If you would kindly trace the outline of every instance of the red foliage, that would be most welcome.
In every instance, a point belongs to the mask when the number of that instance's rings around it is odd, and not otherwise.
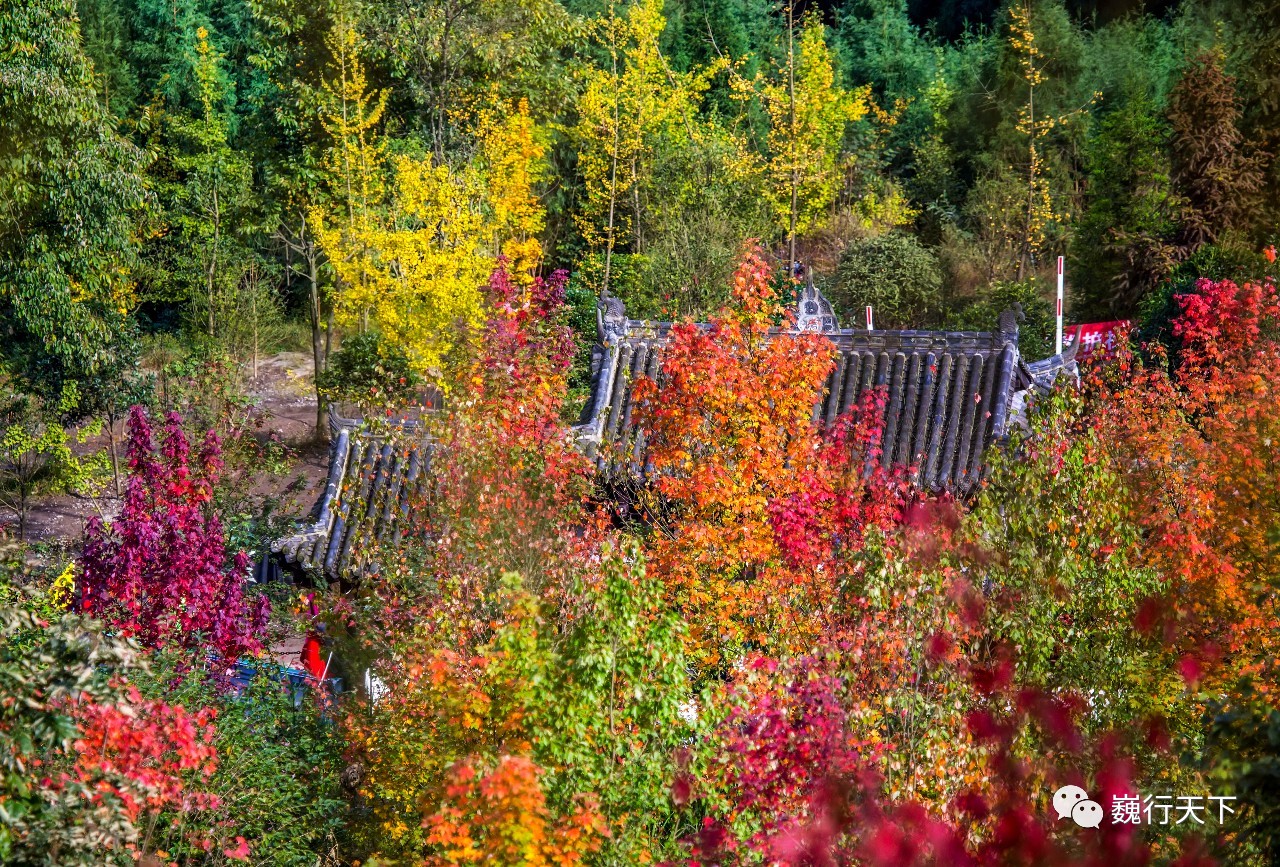
[[[1199,281],[1194,293],[1176,298],[1182,312],[1172,325],[1182,348],[1171,361],[1159,347],[1149,347],[1150,363],[1133,348],[1122,347],[1112,363],[1093,371],[1090,382],[1102,434],[1115,464],[1123,469],[1133,497],[1129,507],[1135,521],[1148,533],[1143,555],[1168,581],[1166,598],[1140,612],[1140,628],[1153,629],[1159,622],[1167,639],[1176,641],[1183,653],[1183,669],[1189,680],[1198,680],[1205,668],[1230,657],[1238,661],[1237,673],[1274,657],[1278,621],[1273,595],[1256,593],[1257,578],[1280,569],[1280,552],[1272,535],[1280,510],[1273,443],[1280,441],[1280,349],[1280,300],[1273,282]]]
[[[196,770],[208,777],[216,767],[216,752],[213,746],[215,710],[206,707],[194,714],[158,700],[144,700],[131,685],[126,694],[129,701],[115,704],[79,703],[70,708],[81,732],[74,744],[76,760],[70,773],[63,775],[58,788],[73,782],[91,787],[98,802],[106,793],[118,797],[130,822],[136,822],[141,813],[169,809],[179,810],[210,805],[207,797],[185,791],[181,774]]]
[[[890,602],[842,596],[840,616],[825,618],[813,645],[827,648],[820,664],[810,655],[779,664],[757,661],[724,698],[730,709],[714,735],[710,772],[700,781],[677,775],[678,801],[699,804],[700,828],[686,841],[694,864],[713,864],[758,859],[770,864],[1148,865],[1159,855],[1187,864],[1212,864],[1195,835],[1160,839],[1160,829],[1105,822],[1097,829],[1081,829],[1050,811],[1047,798],[1062,784],[1082,785],[1106,809],[1113,797],[1139,792],[1146,760],[1169,761],[1170,730],[1161,718],[1138,719],[1126,731],[1088,734],[1089,704],[1076,691],[1036,689],[1018,681],[1015,649],[982,640],[987,617],[1018,616],[991,594],[978,593],[947,563],[983,564],[977,552],[956,548],[959,511],[947,503],[914,503],[906,512],[901,545],[887,550]],[[1280,500],[1269,456],[1280,433],[1280,348],[1280,301],[1272,284],[1200,283],[1195,295],[1182,297],[1174,331],[1183,346],[1173,365],[1156,350],[1153,364],[1128,347],[1099,362],[1090,379],[1091,414],[1101,445],[1084,451],[1085,462],[1104,462],[1129,501],[1116,508],[1144,530],[1132,561],[1167,577],[1167,593],[1138,608],[1140,631],[1171,641],[1170,668],[1194,689],[1213,678],[1259,673],[1274,654],[1277,619],[1271,594],[1256,593],[1259,577],[1276,572],[1274,535]],[[725,404],[739,411],[687,436],[658,485],[681,496],[675,532],[693,531],[684,558],[702,562],[749,512],[732,499],[755,494],[780,538],[754,537],[763,564],[753,578],[779,566],[838,571],[844,563],[822,548],[823,531],[813,529],[833,500],[797,453],[788,454],[784,469],[806,482],[780,505],[768,485],[740,485],[743,462],[709,431],[736,432],[742,404]],[[966,783],[946,804],[915,802],[889,779],[904,747],[896,733],[883,742],[858,740],[859,722],[868,710],[892,721],[904,700],[967,708],[965,732],[982,758],[978,775],[956,766]],[[656,426],[682,412],[691,427],[724,395],[683,406],[680,392],[663,393]],[[1067,450],[1053,438],[1026,442],[1027,457],[1063,467]],[[716,357],[712,332],[685,335],[703,357]],[[656,543],[663,573],[680,575],[681,562],[666,559],[670,539]],[[692,376],[690,389],[716,394],[713,376]],[[771,587],[770,603],[792,609],[795,599]],[[916,582],[932,570],[943,578],[940,590]],[[680,429],[673,424],[655,444],[668,449]],[[806,429],[798,400],[790,421],[793,431]],[[758,445],[755,430],[769,422],[756,416],[745,440]],[[932,591],[934,602],[919,604],[911,597]],[[699,357],[687,350],[683,362],[696,365]],[[947,687],[947,670],[963,684]],[[720,591],[742,593],[742,581]]]
[[[464,377],[462,392],[467,396],[449,416],[438,435],[443,447],[433,460],[433,484],[430,505],[419,512],[427,518],[420,530],[432,540],[430,568],[450,604],[457,604],[456,626],[464,629],[473,623],[470,611],[473,601],[491,591],[502,571],[518,571],[534,589],[551,580],[546,577],[574,560],[568,550],[577,544],[589,480],[589,464],[573,444],[560,418],[572,348],[570,330],[563,324],[565,273],[557,270],[549,279],[536,278],[530,286],[519,286],[501,266],[492,274],[489,286],[491,313]],[[416,600],[406,599],[397,607],[403,613],[413,612]],[[483,618],[473,624],[487,631]]]
[[[128,479],[121,515],[107,525],[95,517],[89,520],[82,559],[81,607],[149,648],[167,645],[210,648],[227,660],[262,649],[258,637],[266,623],[268,603],[265,597],[247,598],[244,589],[250,563],[243,552],[236,553],[229,567],[221,521],[209,508],[221,463],[217,436],[210,432],[194,461],[178,415],[169,414],[158,453],[147,416],[141,407],[132,408],[128,422]]]
[[[393,687],[373,708],[346,718],[346,731],[367,770],[361,791],[370,798],[372,818],[392,840],[386,844],[416,863],[430,851],[433,863],[473,863],[483,851],[507,853],[500,863],[575,863],[595,846],[595,811],[587,804],[545,803],[524,709],[533,686],[517,677],[511,655],[492,643],[503,630],[523,635],[526,627],[569,605],[573,586],[598,577],[600,530],[588,505],[591,466],[573,443],[560,418],[572,345],[563,318],[564,272],[520,286],[500,267],[490,278],[490,313],[461,377],[460,396],[435,430],[439,446],[432,456],[432,484],[413,529],[430,543],[401,550],[406,560],[388,567],[374,590],[383,596],[376,622],[361,623],[360,635],[382,658],[377,671]],[[542,839],[518,858],[523,822]],[[519,574],[521,590],[515,594],[506,573]],[[409,824],[425,811],[429,817],[420,829]]]
[[[717,731],[718,751],[707,782],[715,790],[732,793],[732,801],[715,808],[691,843],[694,857],[710,863],[733,860],[735,851],[748,850],[764,854],[777,863],[824,863],[809,856],[832,850],[848,822],[846,796],[850,783],[868,767],[863,758],[873,749],[855,740],[845,725],[844,684],[828,660],[803,657],[781,666],[773,659],[758,657],[747,663],[745,674],[726,697],[731,708]]]

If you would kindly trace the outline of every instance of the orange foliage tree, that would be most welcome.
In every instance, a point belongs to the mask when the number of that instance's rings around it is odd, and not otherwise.
[[[1194,682],[1226,656],[1236,660],[1235,673],[1259,673],[1276,656],[1277,601],[1266,585],[1280,563],[1280,470],[1275,443],[1280,442],[1280,303],[1274,282],[1200,281],[1193,292],[1176,299],[1182,311],[1172,325],[1177,350],[1171,357],[1161,346],[1149,347],[1149,357],[1127,347],[1091,378],[1100,425],[1112,461],[1126,472],[1132,515],[1145,532],[1144,556],[1163,578],[1166,606],[1149,605],[1140,625],[1149,631],[1160,621],[1166,634],[1177,639],[1186,676]]]
[[[876,461],[883,393],[873,393],[829,430],[814,421],[814,405],[834,363],[834,348],[826,337],[776,328],[778,322],[789,325],[767,261],[756,247],[749,247],[731,281],[732,304],[705,329],[689,322],[673,326],[658,382],[644,378],[635,385],[638,421],[645,433],[661,517],[648,553],[654,569],[664,577],[669,597],[688,621],[690,656],[703,667],[713,667],[746,650],[777,652],[805,647],[830,625],[849,554],[861,546],[864,529],[891,525],[900,507],[905,486],[891,481]]]
[[[441,855],[427,859],[427,865],[499,864],[570,867],[583,863],[584,855],[599,849],[601,837],[608,833],[591,796],[580,796],[575,812],[558,823],[552,822],[538,778],[539,768],[527,757],[502,756],[488,773],[478,772],[472,760],[461,761],[451,768],[445,798],[438,811],[427,817],[428,843],[439,848]]]
[[[362,845],[374,854],[433,864],[574,864],[598,849],[610,863],[646,863],[664,835],[671,756],[689,728],[679,717],[679,703],[688,694],[678,620],[662,609],[661,585],[646,574],[637,547],[618,543],[588,506],[588,464],[558,421],[570,351],[561,318],[564,282],[558,277],[522,287],[500,270],[491,278],[491,315],[465,372],[466,396],[440,425],[441,447],[434,455],[431,497],[418,511],[423,546],[411,546],[351,612],[387,694],[350,712],[344,727],[364,774],[358,787],[370,811]]]

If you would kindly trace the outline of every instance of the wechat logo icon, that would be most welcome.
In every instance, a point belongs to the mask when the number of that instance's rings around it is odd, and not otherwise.
[[[1059,819],[1071,818],[1079,827],[1092,828],[1099,828],[1104,814],[1101,805],[1090,799],[1087,792],[1079,786],[1069,785],[1060,788],[1053,794],[1052,803]]]

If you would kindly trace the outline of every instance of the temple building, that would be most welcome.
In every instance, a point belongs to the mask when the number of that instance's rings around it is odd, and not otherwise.
[[[914,484],[924,491],[966,496],[980,480],[987,452],[1006,438],[1012,426],[1024,422],[1027,397],[1051,385],[1060,374],[1075,375],[1075,343],[1061,355],[1029,362],[1018,351],[1018,328],[1024,314],[1017,306],[1002,313],[993,332],[841,329],[830,304],[812,283],[802,289],[795,311],[795,329],[824,334],[837,348],[836,364],[814,406],[814,421],[832,422],[870,388],[886,388],[881,459],[885,467],[912,468]],[[379,543],[399,541],[408,505],[425,483],[433,446],[409,424],[393,438],[331,413],[332,441],[328,482],[305,527],[271,546],[287,566],[333,581],[348,580],[374,567],[368,558]],[[599,302],[597,343],[592,356],[590,396],[579,423],[572,428],[579,446],[604,478],[619,473],[644,474],[644,438],[633,420],[632,386],[642,375],[657,379],[672,323],[629,319],[621,300],[608,296]]]

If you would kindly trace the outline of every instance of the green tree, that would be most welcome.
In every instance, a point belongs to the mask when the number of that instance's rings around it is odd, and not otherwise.
[[[174,231],[164,239],[180,292],[188,296],[190,318],[211,340],[224,338],[234,306],[229,302],[246,270],[253,252],[245,245],[245,235],[252,233],[256,210],[252,174],[247,155],[231,146],[230,121],[224,109],[226,81],[222,71],[222,61],[208,31],[201,26],[192,34],[191,65],[198,107],[193,115],[180,110],[167,113],[167,139],[163,167],[173,174],[166,186],[167,220]]]
[[[1240,860],[1227,863],[1280,865],[1280,767],[1280,711],[1247,682],[1235,694],[1218,697],[1207,707],[1204,757],[1217,792],[1237,796],[1244,807],[1237,845],[1231,847]]]
[[[922,328],[937,320],[942,310],[942,273],[936,256],[911,235],[891,231],[880,236],[855,240],[843,252],[828,291],[831,298],[840,308],[849,324],[859,327],[863,324],[862,313],[865,305],[873,306],[875,325],[879,328]]]
[[[535,110],[557,113],[569,104],[572,77],[566,49],[583,35],[579,22],[554,0],[500,0],[476,4],[470,0],[403,0],[369,5],[366,30],[374,56],[395,77],[398,113],[410,119],[411,130],[423,134],[438,161],[452,160],[471,143],[466,131],[477,110],[493,103],[527,98]]]
[[[935,125],[933,114],[935,106],[925,95],[929,88],[937,84],[946,56],[923,35],[909,17],[907,0],[856,0],[841,7],[837,42],[842,69],[849,83],[872,85],[872,94],[882,106],[904,103],[905,111],[891,133],[894,150],[906,151]]]
[[[1244,137],[1241,127],[1242,108],[1233,77],[1224,72],[1225,59],[1221,50],[1212,50],[1190,59],[1171,95],[1168,116],[1172,132],[1172,180],[1175,191],[1187,201],[1178,238],[1182,255],[1188,256],[1204,245],[1212,243],[1230,229],[1248,229],[1247,221],[1264,183],[1267,156]]]
[[[125,117],[134,106],[138,93],[137,75],[128,61],[128,51],[132,35],[126,19],[127,11],[121,8],[121,4],[112,0],[77,0],[76,6],[80,20],[84,50],[93,62],[97,87],[102,104],[116,117]]]
[[[789,261],[795,261],[797,235],[818,227],[827,219],[843,182],[842,146],[847,126],[867,114],[869,87],[848,91],[837,83],[834,58],[826,40],[825,28],[818,17],[810,14],[797,23],[793,4],[787,5],[786,53],[771,76],[750,81],[738,76],[736,83],[742,98],[758,98],[769,119],[766,195],[772,206],[778,226],[788,237]]]
[[[282,250],[285,303],[300,295],[309,327],[314,377],[317,384],[327,368],[333,330],[333,308],[322,281],[325,258],[310,219],[312,210],[326,202],[323,165],[323,130],[316,117],[325,56],[323,34],[328,33],[334,9],[326,0],[265,0],[254,5],[255,43],[249,59],[261,73],[261,85],[252,95],[258,108],[254,151],[265,175],[265,197],[271,207],[263,225],[274,225],[273,238]],[[326,400],[317,387],[314,436],[321,440],[327,435]]]
[[[6,324],[0,360],[33,391],[59,395],[67,382],[82,383],[80,411],[90,413],[99,402],[88,387],[93,379],[107,389],[115,387],[107,373],[133,366],[129,311],[133,303],[132,275],[137,257],[136,221],[148,202],[141,175],[145,156],[115,132],[113,120],[96,96],[93,67],[82,49],[74,5],[68,0],[0,3],[0,44],[7,46],[0,56],[0,320]]]
[[[404,404],[420,381],[410,366],[410,360],[402,348],[383,340],[378,331],[367,331],[346,337],[341,346],[332,356],[328,368],[318,378],[317,389],[328,400],[356,403],[367,411]]]
[[[986,635],[1016,649],[1017,681],[1061,694],[1069,690],[1104,696],[1079,723],[1086,729],[1101,732],[1153,714],[1167,714],[1172,725],[1194,725],[1181,681],[1169,668],[1158,642],[1132,628],[1139,607],[1161,588],[1161,578],[1140,553],[1141,528],[1133,522],[1126,504],[1125,476],[1099,457],[1105,447],[1097,431],[1080,424],[1090,410],[1078,391],[1059,388],[1031,411],[1027,431],[1014,433],[1017,442],[1034,437],[1037,449],[993,452],[989,479],[964,522],[963,532],[977,554],[968,565],[975,581],[990,588]]]
[[[1073,286],[1079,288],[1079,300],[1073,300],[1071,315],[1113,318],[1131,315],[1142,299],[1171,274],[1178,260],[1175,236],[1181,206],[1171,187],[1166,146],[1169,131],[1150,103],[1142,99],[1134,99],[1105,115],[1090,139],[1086,153],[1089,182],[1086,207],[1072,240]]]
[[[1019,349],[1022,357],[1032,360],[1046,358],[1053,352],[1056,327],[1054,305],[1049,302],[1034,279],[1020,282],[998,281],[983,287],[972,298],[951,300],[952,307],[942,325],[951,330],[993,331],[996,327],[1001,313],[1016,303],[1021,305],[1026,319],[1019,325]]]

